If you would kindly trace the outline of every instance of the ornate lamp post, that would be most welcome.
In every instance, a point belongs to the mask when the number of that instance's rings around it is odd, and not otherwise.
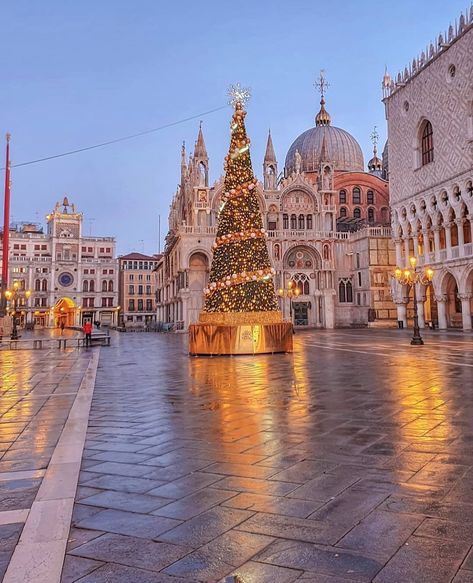
[[[24,292],[19,289],[19,281],[13,281],[13,290],[6,290],[5,295],[6,299],[13,304],[13,326],[11,336],[12,340],[18,340],[17,317],[17,310],[18,300],[22,297],[28,299],[31,295],[32,292],[29,290],[24,291]]]
[[[280,288],[278,291],[278,295],[282,298],[287,297],[289,298],[290,312],[290,316],[291,322],[293,321],[292,312],[292,298],[300,296],[300,291],[292,280],[290,280],[287,285],[287,289]]]
[[[423,345],[424,343],[420,333],[418,314],[416,290],[416,284],[420,283],[425,286],[430,285],[433,277],[433,271],[429,266],[422,271],[417,271],[417,259],[414,257],[410,257],[409,262],[411,267],[403,270],[397,267],[393,275],[393,276],[401,285],[405,285],[413,288],[414,316],[414,321],[413,336],[411,341],[411,345]]]

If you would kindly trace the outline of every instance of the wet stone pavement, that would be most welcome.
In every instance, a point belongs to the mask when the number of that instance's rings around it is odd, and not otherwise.
[[[407,331],[342,330],[297,333],[294,355],[224,358],[188,358],[184,334],[113,334],[112,347],[92,350],[0,351],[1,370],[0,477],[0,580],[9,562],[5,583],[59,583],[62,568],[62,583],[144,583],[221,582],[229,575],[239,573],[245,583],[279,583],[299,581],[322,583],[473,583],[473,336],[427,332],[425,347],[410,347]],[[82,452],[82,468],[76,488]]]
[[[73,351],[19,351],[3,350],[0,354],[0,552],[0,579],[3,577],[34,501],[42,484],[45,474],[84,375],[90,361],[90,354]]]
[[[62,583],[151,583],[218,582],[237,572],[246,583],[286,583],[297,581],[324,583],[472,583],[473,579],[473,337],[427,333],[425,347],[411,347],[406,331],[352,331],[297,333],[294,355],[224,358],[188,358],[185,335],[128,334],[114,336],[112,349],[102,349],[62,579]]]

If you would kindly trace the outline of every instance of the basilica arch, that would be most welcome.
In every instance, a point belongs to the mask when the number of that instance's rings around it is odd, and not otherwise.
[[[327,327],[334,328],[333,313],[334,300],[333,291],[332,274],[323,270],[322,258],[318,250],[311,246],[296,244],[289,248],[283,256],[283,272],[280,284],[287,290],[290,281],[293,289],[299,289],[299,296],[292,299],[292,307],[290,299],[286,298],[281,302],[283,313],[286,318],[291,315],[295,326]]]

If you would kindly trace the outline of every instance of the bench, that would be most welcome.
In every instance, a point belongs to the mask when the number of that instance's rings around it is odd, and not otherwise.
[[[96,333],[91,335],[91,346],[98,344],[108,346],[110,346],[111,338],[109,334],[103,333]],[[86,347],[86,341],[85,337],[77,338],[77,347]]]

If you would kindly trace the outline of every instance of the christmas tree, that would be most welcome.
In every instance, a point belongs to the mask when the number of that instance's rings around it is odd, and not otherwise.
[[[246,114],[244,106],[249,93],[237,86],[232,89],[234,112],[231,123],[231,139],[229,152],[225,159],[225,176],[224,187],[218,219],[218,227],[208,287],[205,291],[205,303],[204,312],[210,313],[227,312],[273,312],[279,310],[272,279],[275,272],[271,265],[266,243],[266,235],[256,193],[257,180],[253,173],[249,147],[250,141],[247,135],[244,121]]]

